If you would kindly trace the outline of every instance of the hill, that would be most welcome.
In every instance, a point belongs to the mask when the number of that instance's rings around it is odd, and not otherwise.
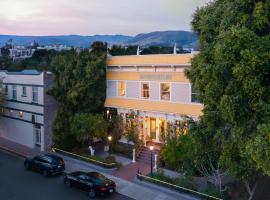
[[[152,45],[167,46],[171,46],[175,43],[182,46],[187,47],[197,47],[197,38],[195,34],[191,32],[185,31],[162,31],[158,32],[154,32],[141,34],[136,35],[135,37],[123,35],[95,35],[91,36],[71,35],[47,36],[28,36],[6,35],[0,35],[0,46],[3,46],[8,40],[12,39],[14,45],[30,45],[34,41],[38,42],[41,46],[42,45],[62,44],[75,47],[89,47],[90,44],[95,41],[102,41],[106,42],[110,45],[114,44],[133,45],[148,46]]]

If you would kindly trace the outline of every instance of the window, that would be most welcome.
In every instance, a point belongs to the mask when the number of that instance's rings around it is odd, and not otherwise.
[[[34,103],[38,103],[38,88],[36,87],[32,87],[32,102]]]
[[[13,85],[12,88],[12,98],[13,100],[17,100],[17,86]]]
[[[118,84],[118,96],[125,96],[125,82],[123,81],[119,81]]]
[[[21,110],[19,113],[20,118],[24,117],[23,116],[23,112]]]
[[[193,86],[191,86],[191,102],[194,103],[199,103],[198,96],[198,94],[195,90]]]
[[[25,97],[27,96],[26,87],[27,86],[22,86],[22,96]]]
[[[8,85],[5,85],[5,94],[8,95]]]
[[[141,87],[142,95],[141,93],[142,98],[148,99],[149,97],[149,83],[142,83],[142,87],[141,85],[142,89]]]
[[[32,115],[32,123],[35,123],[36,121],[36,119],[35,115]]]
[[[161,83],[160,92],[160,99],[163,100],[169,101],[170,99],[170,84],[168,83]]]

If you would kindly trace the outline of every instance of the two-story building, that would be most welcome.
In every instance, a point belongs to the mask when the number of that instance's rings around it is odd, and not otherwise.
[[[52,146],[52,124],[57,111],[57,105],[54,99],[50,96],[46,94],[47,90],[53,85],[53,76],[51,72],[39,72],[35,70],[25,70],[20,72],[14,72],[0,71],[0,77],[3,82],[3,88],[6,98],[5,103],[2,107],[0,112],[1,116],[0,125],[0,136],[20,144],[33,148],[38,148],[42,151],[46,150]]]
[[[197,120],[202,113],[203,106],[196,98],[197,94],[193,91],[191,83],[185,76],[184,71],[191,66],[190,62],[193,54],[165,54],[161,55],[142,55],[120,56],[112,56],[108,58],[107,65],[107,96],[105,106],[108,110],[112,108],[117,109],[117,113],[123,118],[127,117],[131,111],[138,114],[140,123],[139,128],[139,138],[144,141],[145,145],[150,141],[158,143],[161,142],[161,133],[166,127],[168,121],[176,124],[185,115]]]

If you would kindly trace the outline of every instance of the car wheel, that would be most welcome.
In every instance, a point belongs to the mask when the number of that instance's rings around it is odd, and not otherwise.
[[[72,186],[70,180],[66,179],[64,179],[64,182],[67,187],[71,187]]]
[[[47,170],[43,170],[43,172],[42,173],[44,177],[48,177],[49,175],[49,174]]]
[[[88,195],[90,198],[94,198],[96,195],[96,193],[94,189],[90,189],[88,193]]]
[[[24,166],[24,167],[26,170],[30,170],[30,166],[29,163],[25,163]]]

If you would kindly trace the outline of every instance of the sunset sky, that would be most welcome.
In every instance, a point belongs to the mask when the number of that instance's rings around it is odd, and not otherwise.
[[[161,30],[191,30],[190,23],[192,14],[198,7],[206,4],[209,0],[5,0],[0,0],[0,34],[33,35],[55,35],[78,34],[83,35],[106,34],[116,34],[135,35],[139,33],[143,33]]]

